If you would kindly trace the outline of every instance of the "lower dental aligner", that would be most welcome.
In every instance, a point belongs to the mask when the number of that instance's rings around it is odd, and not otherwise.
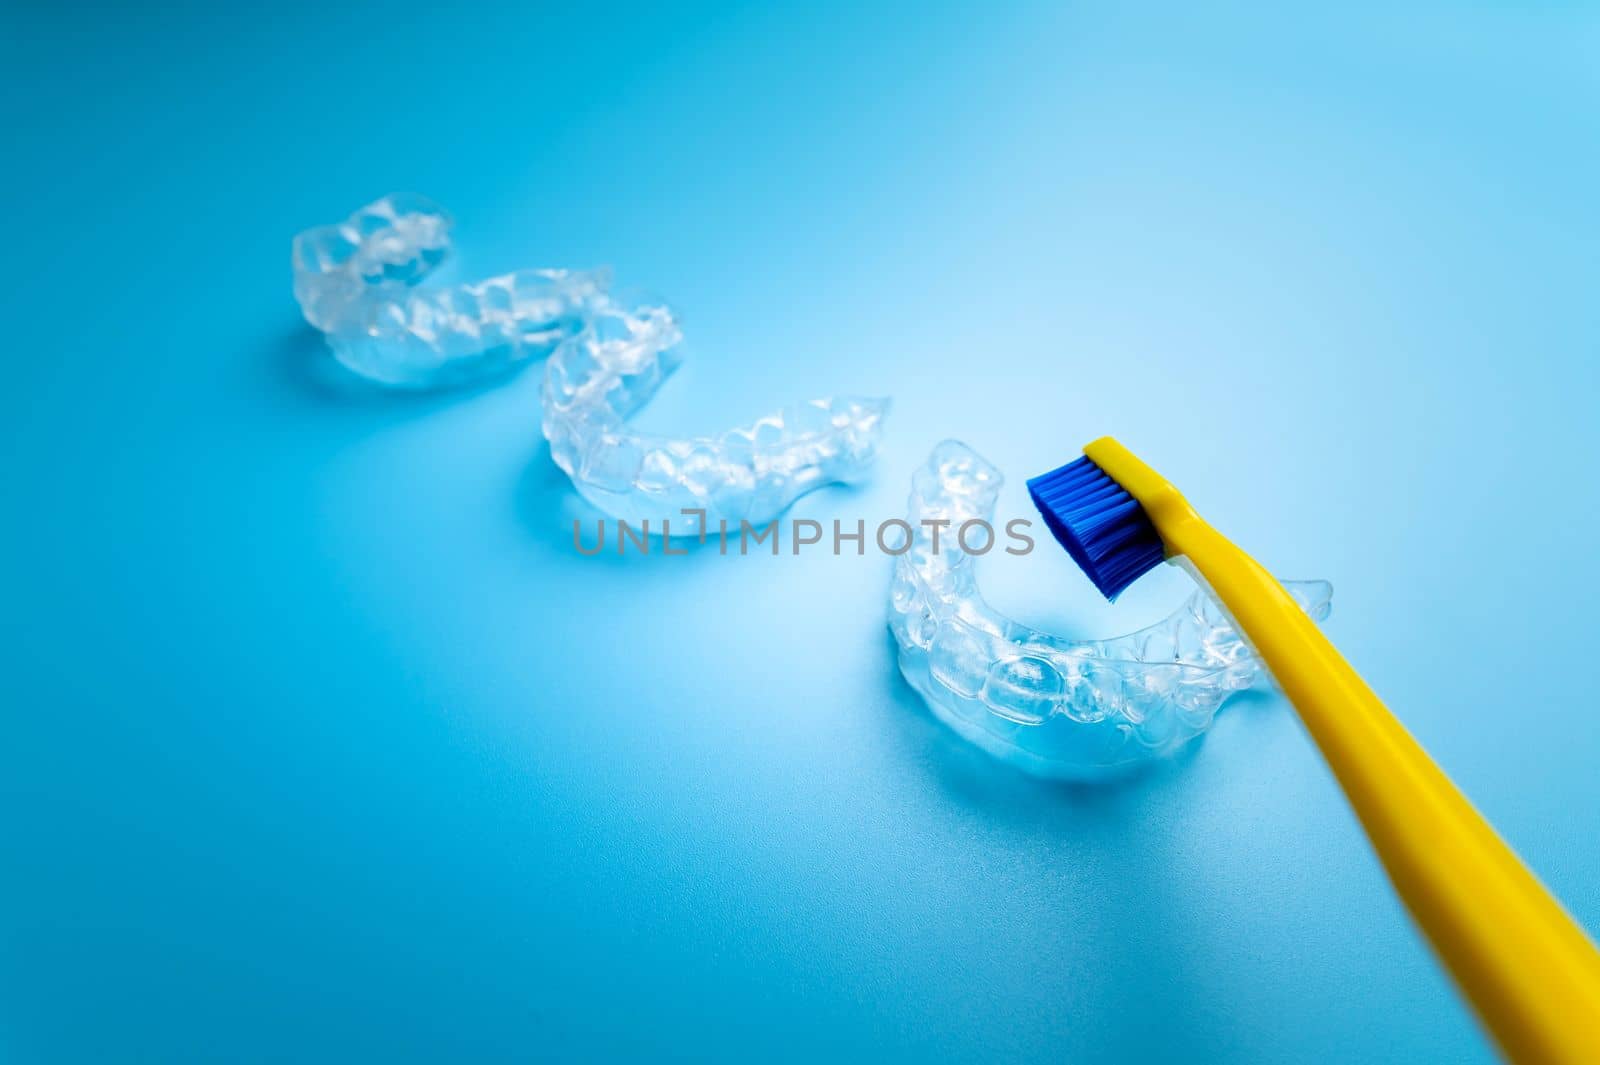
[[[452,219],[441,207],[422,197],[397,193],[359,209],[342,223],[315,227],[298,234],[293,243],[294,294],[308,323],[323,333],[338,360],[354,372],[391,386],[422,388],[453,384],[489,375],[546,355],[579,329],[586,304],[605,289],[604,273],[529,268],[468,284],[417,288],[449,254]]]
[[[977,585],[973,556],[961,550],[955,531],[967,520],[991,520],[1003,478],[998,470],[960,441],[944,441],[913,478],[907,521],[915,533],[910,549],[896,559],[889,597],[889,624],[898,644],[901,671],[938,717],[962,735],[1000,758],[1043,776],[1086,779],[1104,776],[1170,753],[1208,729],[1217,710],[1230,695],[1251,686],[1263,673],[1259,662],[1212,597],[1202,588],[1164,620],[1120,638],[1079,642],[1038,630],[1001,615],[985,602]],[[1286,582],[1285,586],[1312,618],[1323,620],[1330,612],[1332,588],[1326,581]],[[949,520],[935,546],[923,521]]]
[[[543,429],[554,459],[588,501],[606,513],[639,529],[647,522],[649,535],[700,536],[738,533],[742,522],[759,527],[772,521],[801,495],[827,484],[857,480],[865,474],[875,458],[888,400],[844,396],[799,403],[717,436],[675,438],[630,431],[624,421],[646,404],[682,360],[679,328],[667,308],[642,308],[629,313],[602,299],[595,302],[585,327],[549,357],[543,392]]]

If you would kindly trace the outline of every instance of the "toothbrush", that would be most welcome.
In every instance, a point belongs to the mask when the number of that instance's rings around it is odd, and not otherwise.
[[[1600,950],[1502,840],[1269,573],[1205,522],[1174,487],[1114,439],[1105,436],[1084,448],[1084,457],[1027,482],[1030,494],[1054,536],[1109,600],[1166,558],[1180,562],[1216,597],[1283,689],[1341,785],[1397,891],[1506,1057],[1514,1063],[1600,1064]]]

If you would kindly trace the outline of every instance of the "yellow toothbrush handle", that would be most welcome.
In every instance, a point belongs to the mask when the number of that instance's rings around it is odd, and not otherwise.
[[[1339,781],[1402,899],[1507,1057],[1515,1063],[1600,1064],[1600,951],[1456,788],[1269,572],[1199,518],[1175,489],[1109,437],[1084,449],[1090,458],[1139,501],[1161,535],[1169,556],[1183,555],[1200,574],[1278,681]]]

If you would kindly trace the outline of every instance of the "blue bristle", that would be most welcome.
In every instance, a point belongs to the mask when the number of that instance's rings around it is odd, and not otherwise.
[[[1165,553],[1161,538],[1137,501],[1086,456],[1027,482],[1027,489],[1053,535],[1108,600],[1114,600],[1122,591],[1164,559]]]

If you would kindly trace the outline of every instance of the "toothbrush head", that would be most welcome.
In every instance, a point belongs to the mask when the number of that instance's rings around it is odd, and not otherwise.
[[[1164,541],[1139,500],[1088,455],[1027,481],[1028,492],[1052,534],[1105,597],[1110,601],[1166,557]],[[1108,437],[1090,446],[1091,450],[1108,443],[1124,451]]]

